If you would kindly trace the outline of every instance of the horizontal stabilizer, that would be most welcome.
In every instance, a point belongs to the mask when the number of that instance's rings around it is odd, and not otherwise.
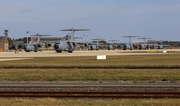
[[[137,38],[140,39],[153,39],[151,38],[147,38],[143,37],[145,38]]]
[[[120,41],[118,40],[107,40],[110,41]]]
[[[91,39],[94,40],[106,40],[104,39]]]
[[[53,36],[51,35],[42,35],[38,33],[35,35],[30,35],[33,36]]]
[[[129,35],[131,36],[121,36],[124,37],[140,37],[138,36],[133,36]]]
[[[70,28],[72,29],[64,29],[59,31],[89,31],[91,29],[76,29]]]

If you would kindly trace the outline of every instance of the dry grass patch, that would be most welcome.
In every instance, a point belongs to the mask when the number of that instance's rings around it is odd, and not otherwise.
[[[3,106],[38,106],[73,106],[179,106],[179,103],[180,99],[172,99],[168,98],[162,99],[64,99],[46,98],[42,99],[36,98],[0,98],[0,105]]]

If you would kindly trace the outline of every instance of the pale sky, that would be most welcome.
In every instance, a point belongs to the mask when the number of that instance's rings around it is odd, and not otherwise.
[[[64,32],[60,31],[61,29],[74,28],[83,28],[90,29],[90,31],[75,32],[75,36],[79,37],[84,35],[88,35],[87,41],[99,37],[107,40],[112,39],[120,40],[118,42],[128,42],[128,38],[121,37],[129,35],[152,38],[152,40],[161,40],[176,41],[180,41],[180,0],[0,0],[0,15],[1,13],[0,22],[0,35],[3,35],[4,30],[7,29],[9,30],[9,37],[14,38],[19,38],[26,37],[26,31],[30,31],[29,35],[33,35],[37,33],[42,34],[46,34],[51,35],[54,37],[65,36],[70,32]],[[133,37],[132,41],[143,41]]]

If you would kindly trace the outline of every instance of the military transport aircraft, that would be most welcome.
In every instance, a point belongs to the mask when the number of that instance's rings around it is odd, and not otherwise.
[[[168,45],[163,45],[162,42],[164,41],[161,40],[157,41],[161,43],[159,44],[158,45],[157,49],[163,49],[163,46],[170,46]]]
[[[108,46],[108,50],[114,50],[116,48],[115,43],[115,41],[120,41],[118,40],[107,40],[109,41],[113,41],[111,42],[110,42]]]
[[[102,48],[104,47],[100,47],[99,43],[100,45],[99,41],[101,40],[105,40],[104,39],[100,39],[98,35],[98,38],[96,39],[91,39],[96,41],[94,42],[93,42],[89,45],[88,46],[88,50],[100,50],[98,49]],[[101,46],[102,46],[102,45],[101,44]]]
[[[144,40],[142,45],[141,43],[139,46],[139,50],[143,49],[147,50],[146,49],[154,48],[155,47],[151,44],[146,44],[146,39],[150,39],[152,38],[148,38],[142,37],[144,38],[137,38],[139,39],[143,39]]]
[[[56,41],[54,45],[54,49],[57,53],[61,53],[63,51],[68,51],[68,53],[72,53],[74,51],[76,44],[74,40],[75,39],[74,35],[75,31],[89,31],[89,29],[76,29],[70,28],[72,29],[64,29],[59,31],[71,31],[71,34],[69,34],[66,36],[66,40],[62,40]]]
[[[40,50],[38,49],[42,47],[42,44],[40,42],[40,37],[43,36],[52,36],[50,35],[41,35],[37,33],[36,35],[30,35],[33,36],[37,36],[38,40],[37,38],[37,43],[35,44],[28,43],[28,40],[26,44],[22,44],[22,49],[23,47],[24,51],[28,52],[32,51],[37,52]],[[28,31],[27,33],[29,33]],[[49,43],[48,45],[50,45]],[[27,39],[28,39],[28,38],[27,37]]]
[[[129,39],[129,43],[124,43],[122,44],[123,48],[123,50],[128,50],[126,49],[132,50],[132,46],[133,46],[131,42],[131,38],[134,37],[140,37],[138,36],[134,36],[128,35],[130,36],[122,36],[124,37],[128,37]]]

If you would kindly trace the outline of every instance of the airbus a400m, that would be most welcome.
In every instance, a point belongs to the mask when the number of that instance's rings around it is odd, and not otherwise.
[[[72,53],[74,50],[76,46],[76,44],[74,40],[75,39],[74,36],[75,31],[89,31],[89,29],[76,29],[70,28],[72,29],[65,29],[60,31],[71,31],[71,34],[69,34],[66,36],[66,40],[64,40],[56,41],[54,45],[54,49],[57,53],[61,53],[63,51],[68,51],[68,53]]]

